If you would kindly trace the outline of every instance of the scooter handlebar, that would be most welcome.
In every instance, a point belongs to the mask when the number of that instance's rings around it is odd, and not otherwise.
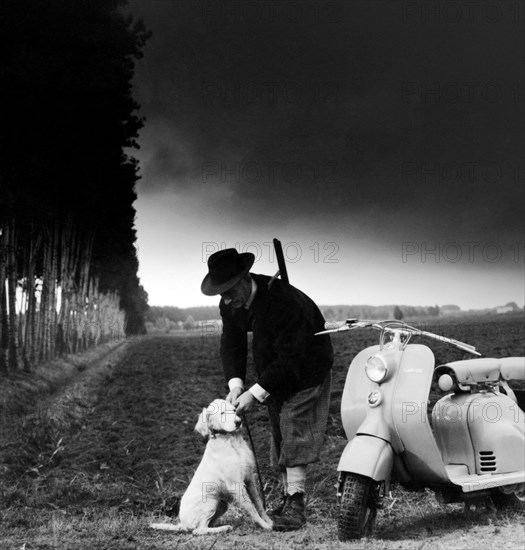
[[[348,319],[343,322],[325,322],[325,328],[326,330],[315,333],[317,335],[340,332],[351,330],[358,328],[365,328],[371,325],[372,322],[368,321],[359,321],[356,319]]]
[[[416,328],[409,325],[401,321],[394,320],[376,321],[360,320],[352,318],[342,322],[326,322],[324,331],[314,333],[317,335],[347,331],[359,328],[373,328],[377,330],[404,335],[409,337],[413,335],[428,337],[446,343],[448,343],[462,350],[481,357],[481,353],[477,352],[474,346],[460,341]]]

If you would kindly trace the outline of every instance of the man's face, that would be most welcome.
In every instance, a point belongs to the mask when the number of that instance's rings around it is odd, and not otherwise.
[[[251,294],[251,279],[249,276],[242,278],[239,282],[226,292],[221,293],[221,298],[222,297],[226,305],[231,304],[232,307],[236,309],[243,307],[247,302]]]

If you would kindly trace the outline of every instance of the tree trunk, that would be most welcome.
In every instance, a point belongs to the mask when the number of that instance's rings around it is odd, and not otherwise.
[[[5,375],[8,371],[8,325],[7,306],[6,283],[6,267],[8,250],[6,238],[7,236],[6,225],[3,224],[0,228],[0,373]]]
[[[47,341],[48,359],[55,358],[56,328],[57,306],[57,281],[58,259],[59,237],[59,226],[58,221],[55,221],[53,229],[51,233],[49,277],[49,293],[47,317]]]
[[[38,255],[40,251],[42,239],[39,231],[35,229],[33,224],[33,230],[30,235],[29,250],[29,255],[27,265],[26,281],[27,291],[27,300],[25,324],[24,355],[24,366],[26,370],[30,370],[35,366],[36,360],[37,328],[37,321],[38,321],[36,308],[37,304],[36,295],[36,287],[35,274]]]
[[[16,295],[18,276],[17,270],[15,221],[12,219],[9,224],[7,237],[8,247],[7,262],[8,302],[9,311],[8,324],[8,360],[9,368],[16,370],[20,367],[20,363],[18,355],[17,313],[16,310]]]
[[[71,215],[68,215],[64,226],[62,232],[60,243],[60,271],[59,282],[61,290],[61,301],[57,323],[57,351],[59,355],[69,352],[69,328],[70,308],[69,304],[72,287],[73,274],[72,255],[73,221]]]
[[[50,293],[49,286],[50,286],[51,246],[51,234],[48,227],[45,227],[43,241],[44,248],[43,269],[41,291],[39,309],[39,316],[38,345],[39,349],[38,354],[38,358],[39,362],[43,362],[47,361],[49,357],[48,348],[48,325],[49,297]]]
[[[89,328],[88,324],[90,315],[89,314],[89,310],[91,306],[89,302],[89,278],[90,272],[91,256],[94,238],[94,231],[92,227],[86,231],[86,244],[82,255],[82,259],[80,267],[80,304],[79,315],[80,326],[78,327],[82,349],[86,349],[89,341]]]

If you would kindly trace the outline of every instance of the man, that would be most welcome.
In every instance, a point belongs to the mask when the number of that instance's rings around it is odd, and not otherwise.
[[[235,405],[238,413],[248,411],[256,401],[267,403],[272,431],[272,463],[280,470],[284,493],[280,505],[271,512],[275,530],[288,531],[300,528],[306,523],[304,500],[307,464],[318,461],[327,423],[330,395],[333,352],[329,335],[313,336],[324,328],[324,318],[315,303],[301,291],[278,279],[250,273],[255,257],[250,253],[239,254],[236,249],[226,249],[211,255],[208,260],[208,272],[201,285],[202,292],[207,296],[221,295],[220,308],[223,324],[220,352],[225,376],[230,390],[226,399]],[[245,391],[247,351],[247,334],[253,331],[253,354],[258,382]]]

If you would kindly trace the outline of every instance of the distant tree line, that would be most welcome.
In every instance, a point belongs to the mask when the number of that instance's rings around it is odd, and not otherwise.
[[[321,309],[327,321],[332,320],[344,320],[348,318],[369,319],[395,319],[429,317],[437,317],[440,313],[440,306],[422,306],[390,305],[379,306],[363,305],[338,305],[336,306],[321,306]]]
[[[201,321],[221,319],[218,305],[216,306],[204,306],[185,308],[180,308],[172,306],[150,306],[146,314],[146,322],[148,327],[165,332],[169,332],[173,329],[178,329],[182,328],[186,330],[195,328],[197,322]]]
[[[196,321],[200,321],[220,318],[219,308],[217,304],[216,306],[202,306],[186,308],[181,308],[170,306],[150,306],[146,314],[146,321],[154,322],[159,318],[166,318],[174,322],[184,322],[190,315]]]
[[[336,306],[319,306],[327,321],[344,320],[348,318],[371,319],[397,319],[421,317],[437,317],[440,312],[439,306],[401,306],[340,305]],[[220,319],[219,306],[208,306],[185,308],[181,308],[170,306],[150,306],[146,314],[146,320],[150,327],[167,332],[175,328],[189,328],[191,324],[201,321]]]
[[[138,262],[135,249],[134,208],[137,161],[124,152],[137,146],[136,139],[143,122],[135,113],[138,107],[130,94],[135,60],[140,58],[148,34],[142,22],[124,16],[119,10],[125,2],[121,0],[3,0],[0,27],[2,37],[0,94],[2,123],[0,130],[0,371],[32,367],[61,353],[72,352],[115,337],[143,332],[148,298],[137,277]]]

